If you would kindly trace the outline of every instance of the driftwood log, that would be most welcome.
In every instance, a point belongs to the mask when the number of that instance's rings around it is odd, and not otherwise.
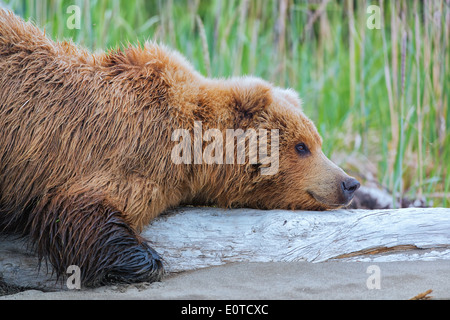
[[[450,259],[450,208],[416,208],[373,210],[342,210],[319,212],[273,210],[267,211],[248,209],[235,209],[201,208],[187,207],[174,210],[158,218],[144,230],[143,235],[164,258],[167,272],[175,272],[234,262],[303,261],[318,262],[337,260],[385,261]],[[43,264],[39,271],[36,256],[28,250],[25,242],[12,239],[0,239],[0,284],[45,290],[58,290],[65,289],[64,281],[57,282],[51,275],[51,268]]]
[[[379,210],[341,210],[321,212],[273,210],[265,211],[246,209],[237,209],[231,210],[204,208],[182,208],[177,213],[161,217],[144,231],[144,236],[152,242],[166,260],[169,270],[176,271],[193,269],[230,262],[247,261],[257,262],[280,261],[300,261],[321,262],[333,259],[377,259],[386,261],[443,258],[450,259],[450,209],[438,208],[414,208]]]

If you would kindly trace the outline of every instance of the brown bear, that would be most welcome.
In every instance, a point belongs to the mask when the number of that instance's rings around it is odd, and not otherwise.
[[[93,55],[71,43],[50,41],[39,29],[8,12],[0,10],[0,230],[4,233],[14,233],[28,238],[41,259],[48,261],[58,275],[63,275],[70,264],[80,267],[83,285],[94,286],[116,281],[133,282],[159,280],[163,272],[162,260],[139,234],[143,227],[166,209],[183,204],[237,207],[319,210],[335,209],[349,204],[359,183],[325,157],[321,150],[322,141],[313,123],[302,113],[299,99],[295,91],[282,89],[256,78],[209,79],[202,76],[178,53],[153,43]],[[244,147],[225,154],[239,137],[245,134]],[[256,132],[259,149],[251,154],[253,136],[247,132]],[[240,163],[235,159],[240,151],[250,152]],[[213,161],[204,160],[208,147]],[[264,129],[277,134],[263,137]],[[263,174],[263,169],[275,168],[270,174]],[[277,156],[268,163],[269,154]]]

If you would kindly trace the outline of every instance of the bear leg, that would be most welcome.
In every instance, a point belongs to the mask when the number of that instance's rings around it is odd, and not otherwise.
[[[74,195],[69,195],[62,193],[45,197],[29,216],[26,234],[30,236],[41,261],[44,257],[51,264],[58,277],[66,273],[69,266],[74,265],[80,268],[82,285],[91,287],[116,282],[151,282],[160,280],[163,274],[162,258],[129,225],[120,211],[115,209],[104,197],[90,196],[84,192]]]

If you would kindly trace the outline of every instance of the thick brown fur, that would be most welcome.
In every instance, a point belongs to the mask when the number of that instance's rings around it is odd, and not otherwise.
[[[347,204],[342,196],[341,184],[348,176],[320,152],[322,141],[314,125],[300,110],[300,101],[295,92],[278,88],[258,78],[208,79],[197,73],[180,54],[153,43],[93,55],[71,43],[50,41],[38,28],[0,9],[0,230],[17,233],[30,237],[40,257],[49,260],[59,275],[70,265],[77,265],[81,268],[85,285],[96,285],[111,281],[150,281],[159,279],[162,272],[161,259],[138,234],[146,224],[166,209],[182,204],[212,204],[223,207],[240,207],[326,210]],[[193,131],[194,121],[202,121],[204,130],[215,127],[223,132],[229,128],[280,129],[280,166],[277,174],[264,176],[252,165],[173,164],[171,151],[175,143],[171,139],[172,131],[181,128]],[[294,147],[300,142],[306,143],[310,151],[310,156],[300,157]]]

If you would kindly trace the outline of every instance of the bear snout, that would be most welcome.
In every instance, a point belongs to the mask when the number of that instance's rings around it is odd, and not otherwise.
[[[351,177],[349,177],[341,183],[341,187],[343,194],[343,195],[347,202],[349,202],[353,197],[355,191],[360,187],[360,182],[355,179]]]

